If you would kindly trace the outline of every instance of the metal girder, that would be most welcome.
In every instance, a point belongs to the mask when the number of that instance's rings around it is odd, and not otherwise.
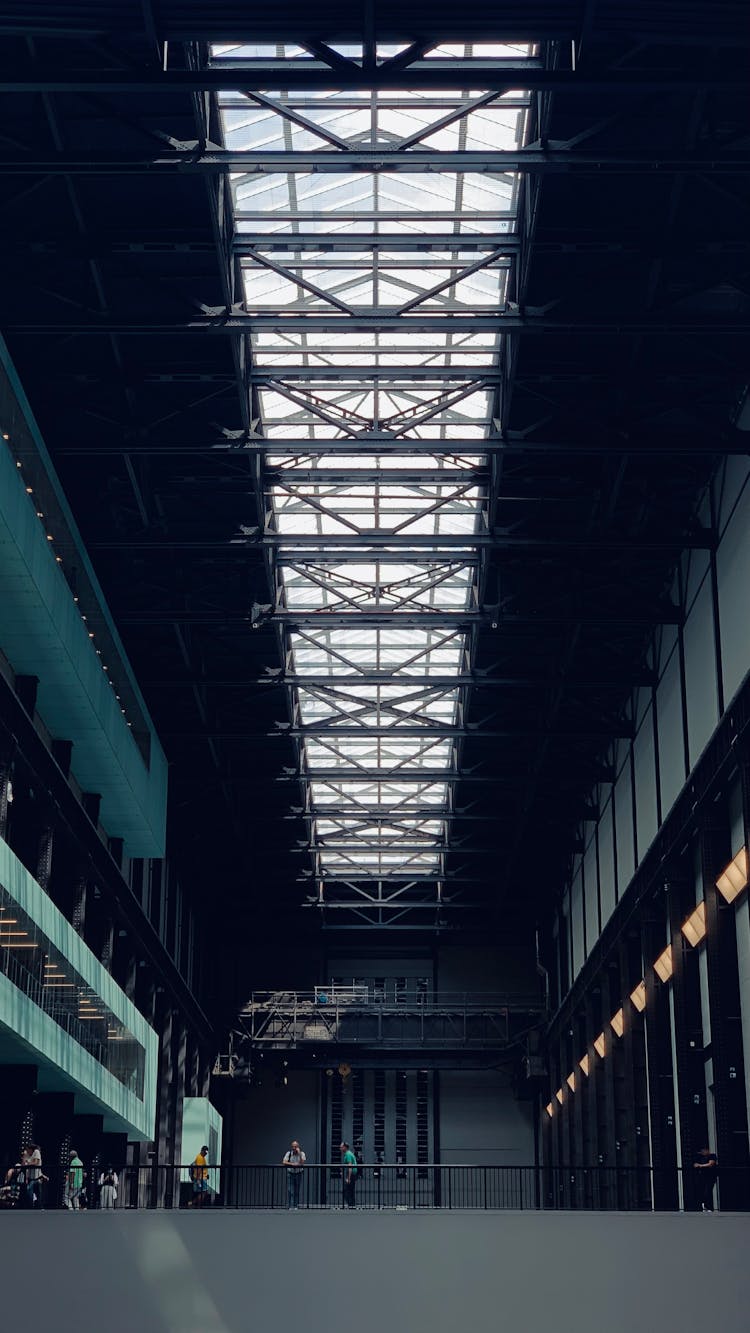
[[[443,552],[485,547],[501,550],[533,550],[634,551],[674,552],[680,549],[713,549],[716,540],[713,533],[675,533],[673,537],[615,536],[592,537],[584,533],[549,534],[542,536],[522,536],[505,532],[456,534],[390,533],[379,530],[367,530],[356,534],[340,534],[312,537],[307,534],[281,534],[270,532],[260,535],[242,535],[221,540],[193,540],[176,536],[159,539],[140,538],[103,540],[90,543],[88,549],[105,550],[165,550],[228,551],[244,555],[249,548],[265,546],[291,552],[295,562],[337,562],[337,552],[352,551],[358,556],[381,550],[385,556],[395,548],[402,550],[431,550],[438,556]],[[285,618],[303,616],[305,612],[284,612]]]
[[[338,469],[334,467],[308,468],[296,466],[292,469],[269,467],[263,472],[267,490],[276,485],[292,484],[296,486],[300,484],[347,486],[358,485],[406,485],[423,487],[461,485],[480,485],[490,480],[489,469],[476,467],[432,469],[428,467],[412,471],[408,468],[391,468],[351,467],[347,469]],[[239,478],[244,484],[246,478]]]
[[[467,902],[449,899],[431,899],[427,901],[379,900],[356,899],[341,901],[320,900],[311,898],[301,904],[304,908],[317,908],[322,911],[333,910],[350,910],[379,909],[406,911],[418,910],[469,909],[485,910],[488,904],[479,902]]]
[[[512,727],[483,727],[481,723],[460,727],[448,725],[441,726],[430,723],[423,726],[403,726],[396,722],[380,726],[350,726],[336,724],[308,725],[272,732],[259,733],[259,737],[272,736],[290,736],[302,739],[306,737],[354,738],[366,741],[373,737],[432,739],[436,738],[459,739],[471,738],[480,739],[499,739],[529,735],[538,731],[538,719],[533,722]],[[572,731],[556,730],[550,734],[550,739],[597,739],[632,738],[635,730],[631,724],[613,720],[610,727],[576,729]]]
[[[328,818],[337,822],[354,820],[358,824],[411,824],[434,819],[442,824],[467,821],[471,824],[497,824],[497,814],[474,814],[471,809],[447,810],[431,805],[415,805],[406,810],[395,810],[391,813],[380,804],[354,809],[350,806],[338,810],[335,805],[326,805],[317,810],[307,810],[299,814],[282,814],[281,820],[287,822],[301,818],[308,820],[315,818]],[[592,821],[598,815],[590,810],[581,810],[578,815]],[[516,781],[512,783],[498,779],[497,786],[517,785]],[[598,781],[596,773],[590,782]],[[602,769],[602,781],[606,781]]]
[[[353,765],[343,767],[317,768],[301,771],[283,772],[275,776],[274,781],[283,782],[311,781],[338,784],[347,782],[392,784],[413,783],[428,785],[458,781],[485,784],[494,784],[496,780],[493,776],[468,770],[462,771],[454,768],[430,769],[400,768],[396,764],[389,768],[368,767],[366,771]],[[213,732],[215,738],[225,740],[242,740],[247,739],[232,732],[219,736]],[[317,811],[318,817],[325,817],[326,807],[322,802]],[[440,808],[436,807],[433,813],[433,818],[440,818]],[[560,739],[570,740],[570,736],[560,735]],[[530,730],[525,733],[516,733],[526,735],[531,734]]]
[[[310,250],[322,254],[373,252],[399,253],[497,251],[510,257],[521,252],[521,237],[511,231],[405,232],[376,233],[348,232],[290,233],[285,230],[277,232],[241,232],[233,240],[233,252],[241,257],[253,250],[295,253]],[[663,254],[693,256],[737,255],[748,253],[750,241],[717,238],[709,240],[690,237],[682,242],[676,237],[668,244],[658,236],[619,237],[613,231],[579,237],[572,231],[559,239],[535,239],[534,252],[540,255],[581,255],[596,258],[620,255],[655,257]],[[189,251],[189,243],[149,240],[139,242],[101,241],[97,238],[96,246],[134,252]],[[5,248],[12,251],[69,252],[74,243],[52,240],[44,242],[13,238]],[[474,225],[477,214],[456,214],[452,220]],[[516,227],[517,219],[510,213],[509,219]],[[403,221],[409,221],[409,214],[403,214]],[[285,224],[291,215],[284,213]],[[201,252],[196,241],[195,252]],[[434,267],[431,260],[425,267]]]
[[[680,315],[634,316],[555,318],[542,314],[502,309],[478,312],[451,309],[443,313],[398,313],[396,309],[354,308],[350,316],[316,307],[314,313],[289,315],[245,310],[235,306],[230,310],[216,306],[197,316],[165,318],[143,315],[137,319],[97,317],[93,312],[74,319],[54,320],[7,315],[3,332],[18,336],[53,337],[96,336],[151,336],[207,334],[233,335],[267,332],[305,333],[313,337],[320,333],[382,332],[460,334],[509,332],[540,335],[608,337],[737,337],[750,335],[750,318],[743,316]],[[452,441],[442,442],[452,448]]]
[[[103,69],[63,72],[58,68],[5,69],[0,75],[0,93],[149,95],[209,91],[315,90],[400,89],[416,92],[464,87],[502,92],[519,90],[579,93],[625,91],[684,91],[742,89],[745,85],[744,72],[722,68],[713,70],[707,62],[691,73],[681,70],[643,67],[603,69],[543,69],[536,59],[467,60],[439,58],[424,59],[402,69],[389,68],[388,62],[367,70],[350,61],[335,70],[313,62],[278,59],[214,62],[210,67],[191,70],[144,67],[135,72],[121,69]]]
[[[396,680],[390,672],[365,672],[359,674],[315,675],[303,676],[290,674],[255,678],[214,678],[209,675],[190,678],[145,679],[141,684],[144,689],[169,688],[234,688],[245,690],[254,686],[314,688],[336,693],[351,687],[377,685],[391,688],[395,685],[407,693],[414,689],[431,692],[442,692],[470,686],[476,689],[493,688],[521,688],[525,690],[561,689],[566,690],[628,690],[642,686],[652,686],[658,682],[655,673],[641,672],[625,675],[578,677],[568,675],[537,677],[525,675],[458,674],[454,676],[439,676],[399,675]]]
[[[455,620],[447,620],[445,614],[435,621],[428,617],[409,617],[397,614],[387,619],[374,620],[353,612],[336,617],[324,612],[291,622],[284,616],[269,616],[265,620],[252,622],[250,613],[188,612],[168,610],[162,613],[118,615],[118,625],[144,624],[150,625],[179,624],[256,629],[262,624],[277,622],[288,623],[291,628],[349,628],[358,623],[365,628],[405,625],[427,628],[439,625],[459,629],[464,625],[478,624],[480,620],[500,631],[516,627],[546,629],[556,625],[579,624],[585,626],[615,626],[680,625],[684,617],[679,609],[666,607],[623,609],[614,604],[608,612],[584,611],[575,606],[536,614],[501,613],[492,619],[487,615],[458,615]],[[378,684],[408,682],[409,677],[379,676]]]
[[[391,455],[417,454],[480,455],[505,454],[513,456],[540,455],[665,457],[674,456],[750,456],[750,434],[737,431],[731,435],[693,436],[668,432],[660,437],[614,438],[601,435],[594,440],[535,440],[530,438],[489,436],[480,440],[442,440],[357,436],[323,440],[256,438],[233,443],[215,442],[197,443],[186,438],[183,443],[120,441],[63,444],[55,449],[56,457],[115,457],[125,453],[134,457],[197,458],[247,458],[256,454],[295,455],[348,454],[357,453]],[[18,458],[23,458],[26,450],[17,449]]]
[[[499,366],[485,365],[385,365],[372,364],[361,366],[327,365],[281,365],[265,366],[256,362],[248,376],[250,384],[261,384],[285,380],[306,381],[356,382],[374,379],[382,381],[407,381],[438,389],[447,381],[494,383],[502,379],[502,370]],[[474,355],[473,349],[460,347],[436,350],[447,357],[455,354]],[[419,348],[427,356],[430,350]],[[382,351],[390,354],[390,348]]]
[[[246,175],[332,173],[463,173],[502,175],[513,173],[596,175],[645,174],[653,175],[746,176],[750,167],[750,155],[741,149],[723,153],[660,151],[654,148],[599,152],[559,147],[447,152],[417,149],[399,151],[392,148],[277,152],[245,149],[203,148],[196,140],[179,149],[139,150],[99,149],[86,152],[30,153],[0,152],[0,172],[4,175],[115,175],[231,172]]]
[[[432,250],[440,252],[498,251],[507,256],[517,255],[522,243],[519,237],[506,232],[468,232],[450,233],[409,231],[385,233],[338,232],[304,233],[242,231],[233,240],[233,252],[240,257],[259,251],[301,252],[307,250],[323,253],[343,253],[382,252],[391,253],[420,252]],[[466,224],[471,225],[472,217],[467,213]]]

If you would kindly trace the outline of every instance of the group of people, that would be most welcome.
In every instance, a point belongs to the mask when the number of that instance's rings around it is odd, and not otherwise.
[[[33,1143],[23,1149],[17,1162],[7,1170],[0,1192],[0,1204],[4,1207],[13,1207],[33,1209],[42,1207],[44,1188],[49,1182],[50,1177],[44,1173],[40,1146]],[[87,1185],[87,1174],[84,1164],[75,1148],[71,1148],[68,1155],[68,1163],[64,1170],[62,1201],[65,1208],[72,1211],[84,1210],[93,1204]],[[113,1209],[116,1205],[120,1177],[109,1163],[98,1176],[98,1206],[103,1209]]]
[[[287,1188],[288,1210],[298,1210],[302,1182],[306,1160],[306,1156],[298,1141],[293,1140],[281,1163],[287,1170]],[[358,1164],[357,1159],[348,1142],[342,1140],[340,1147],[343,1171],[343,1202],[345,1208],[355,1208],[355,1190],[358,1173]]]

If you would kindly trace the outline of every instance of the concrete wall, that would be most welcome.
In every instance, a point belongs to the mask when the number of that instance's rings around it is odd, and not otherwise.
[[[536,972],[534,947],[532,940],[527,947],[458,947],[445,946],[438,949],[437,966],[437,983],[438,995],[450,992],[477,992],[527,993],[535,990],[539,984]]]
[[[440,1162],[448,1165],[456,1163],[504,1166],[512,1165],[526,1166],[534,1163],[533,1104],[516,1100],[507,1076],[497,1071],[452,1071],[441,1071],[439,1079],[440,1133]]]
[[[236,1098],[233,1109],[231,1159],[235,1165],[279,1163],[291,1141],[297,1138],[311,1162],[319,1160],[320,1142],[320,1077],[316,1072],[291,1071],[287,1087],[276,1087],[274,1073],[260,1074],[261,1085],[250,1088],[245,1095]]]

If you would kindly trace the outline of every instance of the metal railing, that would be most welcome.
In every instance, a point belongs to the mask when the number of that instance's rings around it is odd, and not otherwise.
[[[216,1208],[278,1210],[293,1208],[309,1211],[354,1207],[369,1210],[465,1210],[698,1211],[702,1203],[737,1211],[750,1211],[750,1169],[722,1169],[712,1189],[703,1173],[687,1167],[683,1169],[596,1167],[503,1166],[359,1163],[352,1191],[345,1191],[344,1169],[339,1164],[309,1164],[295,1177],[283,1165],[259,1164],[207,1168],[207,1175],[194,1181],[190,1165],[152,1165],[118,1170],[117,1208]],[[45,1179],[38,1184],[33,1204],[25,1187],[2,1186],[0,1206],[54,1209],[71,1205],[64,1171],[45,1168]],[[111,1202],[85,1171],[83,1195],[76,1206],[98,1208]]]
[[[308,992],[255,992],[239,1014],[243,1029],[252,1046],[281,1048],[293,1045],[361,1045],[395,1047],[410,1046],[453,1048],[503,1046],[545,1011],[542,993],[524,994],[456,992],[430,996],[415,993],[386,998],[364,986],[331,986]]]

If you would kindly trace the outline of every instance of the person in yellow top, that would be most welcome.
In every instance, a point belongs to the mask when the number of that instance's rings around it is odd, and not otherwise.
[[[192,1206],[202,1206],[207,1196],[209,1175],[207,1157],[209,1149],[207,1145],[203,1145],[195,1158],[190,1170],[193,1189]]]

